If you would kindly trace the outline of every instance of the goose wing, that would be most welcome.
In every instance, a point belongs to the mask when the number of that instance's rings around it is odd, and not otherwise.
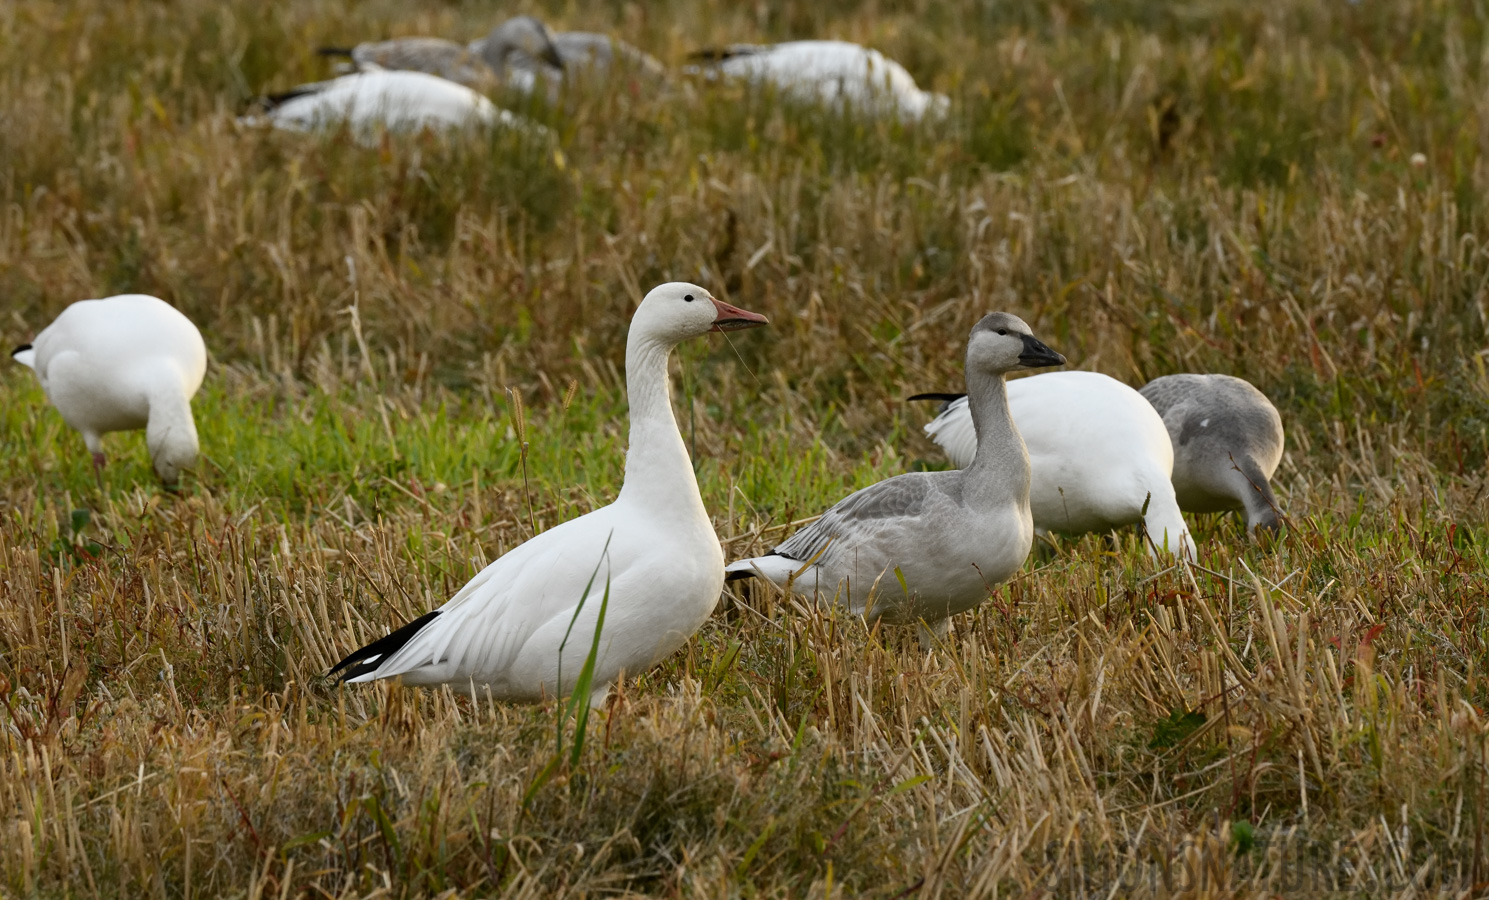
[[[814,560],[825,562],[836,554],[835,547],[849,548],[871,539],[888,527],[899,529],[907,527],[923,513],[936,487],[932,473],[909,473],[888,479],[853,493],[828,510],[815,522],[799,531],[773,550],[776,555],[804,562]]]
[[[571,616],[575,607],[603,596],[607,577],[613,581],[626,568],[624,559],[609,552],[608,539],[613,530],[605,509],[554,527],[489,564],[443,606],[346,657],[332,672],[345,671],[344,679],[356,683],[404,674],[417,683],[497,681],[515,660],[533,633],[554,619]]]

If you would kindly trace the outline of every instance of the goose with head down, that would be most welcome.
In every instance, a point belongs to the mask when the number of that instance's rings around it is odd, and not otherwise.
[[[1274,531],[1279,527],[1279,508],[1269,482],[1281,460],[1284,444],[1283,426],[1277,409],[1261,391],[1243,379],[1221,374],[1179,374],[1156,378],[1140,390],[1161,416],[1171,438],[1174,454],[1173,481],[1179,505],[1190,512],[1214,512],[1235,509],[1244,510],[1248,530]]]
[[[677,343],[713,331],[729,331],[768,324],[763,316],[722,303],[696,284],[673,283],[654,288],[642,301],[632,319],[626,347],[626,379],[631,431],[623,483],[615,502],[543,532],[489,564],[444,605],[346,656],[331,672],[349,683],[396,677],[411,685],[448,685],[501,699],[530,701],[572,691],[592,646],[598,646],[591,702],[599,702],[622,672],[643,672],[684,644],[714,609],[724,580],[723,553],[700,493],[671,405],[667,360]]]
[[[965,368],[971,415],[979,441],[973,462],[964,470],[905,473],[853,493],[766,555],[736,561],[727,567],[730,579],[758,576],[797,592],[836,601],[854,613],[892,623],[920,625],[923,644],[946,634],[951,615],[977,606],[1024,565],[1034,534],[1029,504],[1030,460],[1008,408],[1005,376],[1012,371],[1064,364],[1064,358],[1041,343],[1022,320],[1008,313],[992,313],[981,320],[970,333]]]
[[[81,432],[98,473],[105,463],[101,436],[107,432],[143,429],[154,467],[164,484],[175,484],[182,469],[191,467],[198,456],[198,436],[190,404],[203,379],[207,362],[206,349],[199,330],[186,316],[162,300],[149,295],[124,295],[72,303],[30,343],[13,350],[12,358],[34,370],[47,397],[69,425]]]

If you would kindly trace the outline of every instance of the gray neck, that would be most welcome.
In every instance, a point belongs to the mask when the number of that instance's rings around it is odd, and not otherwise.
[[[677,518],[692,515],[707,520],[690,458],[677,425],[671,403],[668,361],[672,347],[642,336],[631,335],[627,348],[626,374],[630,427],[624,482],[617,502],[641,503]]]
[[[968,367],[967,372],[968,404],[977,438],[977,450],[972,462],[964,471],[972,476],[964,481],[964,492],[977,493],[992,492],[1005,499],[1009,489],[1015,490],[1027,506],[1030,481],[1030,463],[1026,447],[1013,422],[1008,404],[1006,382],[1003,376],[983,373]]]

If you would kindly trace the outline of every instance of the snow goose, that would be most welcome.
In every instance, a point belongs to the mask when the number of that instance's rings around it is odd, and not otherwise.
[[[1278,411],[1263,393],[1245,380],[1226,375],[1179,374],[1157,378],[1145,385],[1140,392],[1162,416],[1174,449],[1173,481],[1180,507],[1189,512],[1209,512],[1244,508],[1248,530],[1275,530],[1279,524],[1278,509],[1269,481],[1281,460],[1285,434]]]
[[[486,37],[464,44],[442,38],[408,37],[375,42],[363,42],[350,48],[322,47],[317,52],[324,56],[347,56],[354,71],[415,71],[438,76],[474,88],[489,88],[507,75],[510,66],[519,61],[525,66],[542,64],[561,71],[564,63],[554,42],[554,36],[541,21],[531,16],[516,16],[496,26]]]
[[[847,42],[831,40],[805,40],[768,45],[735,45],[719,50],[702,50],[692,55],[700,63],[695,71],[767,83],[796,100],[849,107],[868,114],[895,114],[914,122],[929,114],[939,116],[949,108],[948,97],[921,90],[904,67],[875,50]]]
[[[324,82],[303,85],[288,92],[267,97],[265,117],[274,126],[288,130],[307,131],[338,127],[345,122],[360,139],[370,138],[379,128],[406,131],[500,125],[526,130],[541,129],[505,110],[498,109],[486,97],[460,84],[422,72],[377,70],[341,76]],[[247,117],[244,124],[258,124],[258,117]]]
[[[1193,541],[1180,511],[1171,477],[1174,467],[1174,451],[1162,419],[1138,391],[1106,375],[1080,370],[1042,374],[1008,383],[1009,409],[1028,450],[1032,473],[1030,500],[1035,530],[1076,534],[1105,531],[1142,521],[1151,540],[1150,553],[1159,549],[1178,550],[1193,559]],[[958,467],[970,466],[978,445],[966,399],[959,395],[919,395],[910,399],[950,399],[938,417],[924,427],[926,432]]]
[[[1004,312],[984,317],[970,333],[965,368],[975,430],[981,438],[971,465],[960,471],[905,473],[853,493],[766,555],[734,562],[727,567],[730,579],[758,576],[800,593],[834,598],[856,614],[897,624],[920,623],[922,643],[946,634],[950,615],[976,606],[1023,565],[1034,537],[1029,505],[1030,460],[1009,412],[1004,376],[1010,371],[1064,364],[1064,358],[1036,340],[1023,320]]]
[[[332,671],[351,683],[400,676],[407,685],[450,685],[502,699],[530,701],[571,691],[593,644],[604,595],[608,591],[590,702],[599,702],[620,673],[644,671],[682,645],[713,611],[724,581],[722,548],[701,499],[691,463],[671,408],[667,360],[678,342],[713,331],[728,331],[767,324],[765,317],[722,303],[696,284],[670,283],[651,290],[636,310],[627,339],[626,374],[630,416],[630,437],[622,489],[613,503],[539,534],[488,565],[446,604],[345,657]]]
[[[551,35],[560,61],[559,67],[544,59],[535,59],[525,53],[514,54],[508,69],[509,82],[515,87],[531,92],[537,88],[540,80],[548,84],[550,92],[562,82],[572,78],[587,77],[598,80],[606,78],[613,72],[636,76],[649,82],[660,83],[666,80],[666,68],[656,59],[633,45],[608,35],[589,32],[556,32]]]
[[[199,331],[186,316],[157,297],[135,294],[73,302],[30,343],[13,350],[12,358],[35,371],[44,392],[69,426],[81,432],[97,472],[106,464],[101,439],[106,432],[145,429],[147,445],[157,474],[167,485],[177,482],[181,470],[194,464],[200,445],[189,401],[202,383],[206,365],[206,349]]]

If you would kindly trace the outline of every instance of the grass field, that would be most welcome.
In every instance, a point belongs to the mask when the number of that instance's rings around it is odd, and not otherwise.
[[[658,96],[614,86],[543,103],[497,98],[548,125],[552,135],[409,136],[375,145],[241,129],[234,118],[250,96],[324,76],[313,47],[398,34],[477,35],[519,8],[484,2],[13,0],[0,6],[0,339],[22,343],[71,301],[129,291],[161,295],[200,324],[213,358],[195,407],[204,458],[176,495],[154,482],[141,433],[114,435],[102,495],[84,450],[22,366],[0,366],[0,897],[723,897],[1257,896],[1329,889],[1361,895],[1482,895],[1489,887],[1489,292],[1489,10],[1470,0],[1104,2],[523,3],[556,27],[613,31],[678,67],[690,48],[736,41],[831,35],[877,46],[954,101],[948,120],[916,128],[791,106],[739,87],[696,85]],[[1289,448],[1274,483],[1289,519],[1282,539],[1261,547],[1231,517],[1194,517],[1200,565],[1164,569],[1128,534],[1059,540],[976,612],[959,618],[948,649],[924,656],[910,632],[813,611],[758,586],[727,592],[706,628],[661,667],[628,680],[580,734],[550,706],[502,706],[384,685],[332,689],[320,675],[345,652],[443,601],[489,560],[541,530],[614,498],[625,442],[622,344],[630,312],[647,287],[677,278],[772,317],[771,328],[684,345],[674,370],[680,420],[727,554],[756,553],[853,487],[941,460],[907,394],[958,388],[966,331],[987,310],[1014,311],[1076,366],[1137,384],[1170,371],[1217,371],[1252,379],[1281,409]]]

